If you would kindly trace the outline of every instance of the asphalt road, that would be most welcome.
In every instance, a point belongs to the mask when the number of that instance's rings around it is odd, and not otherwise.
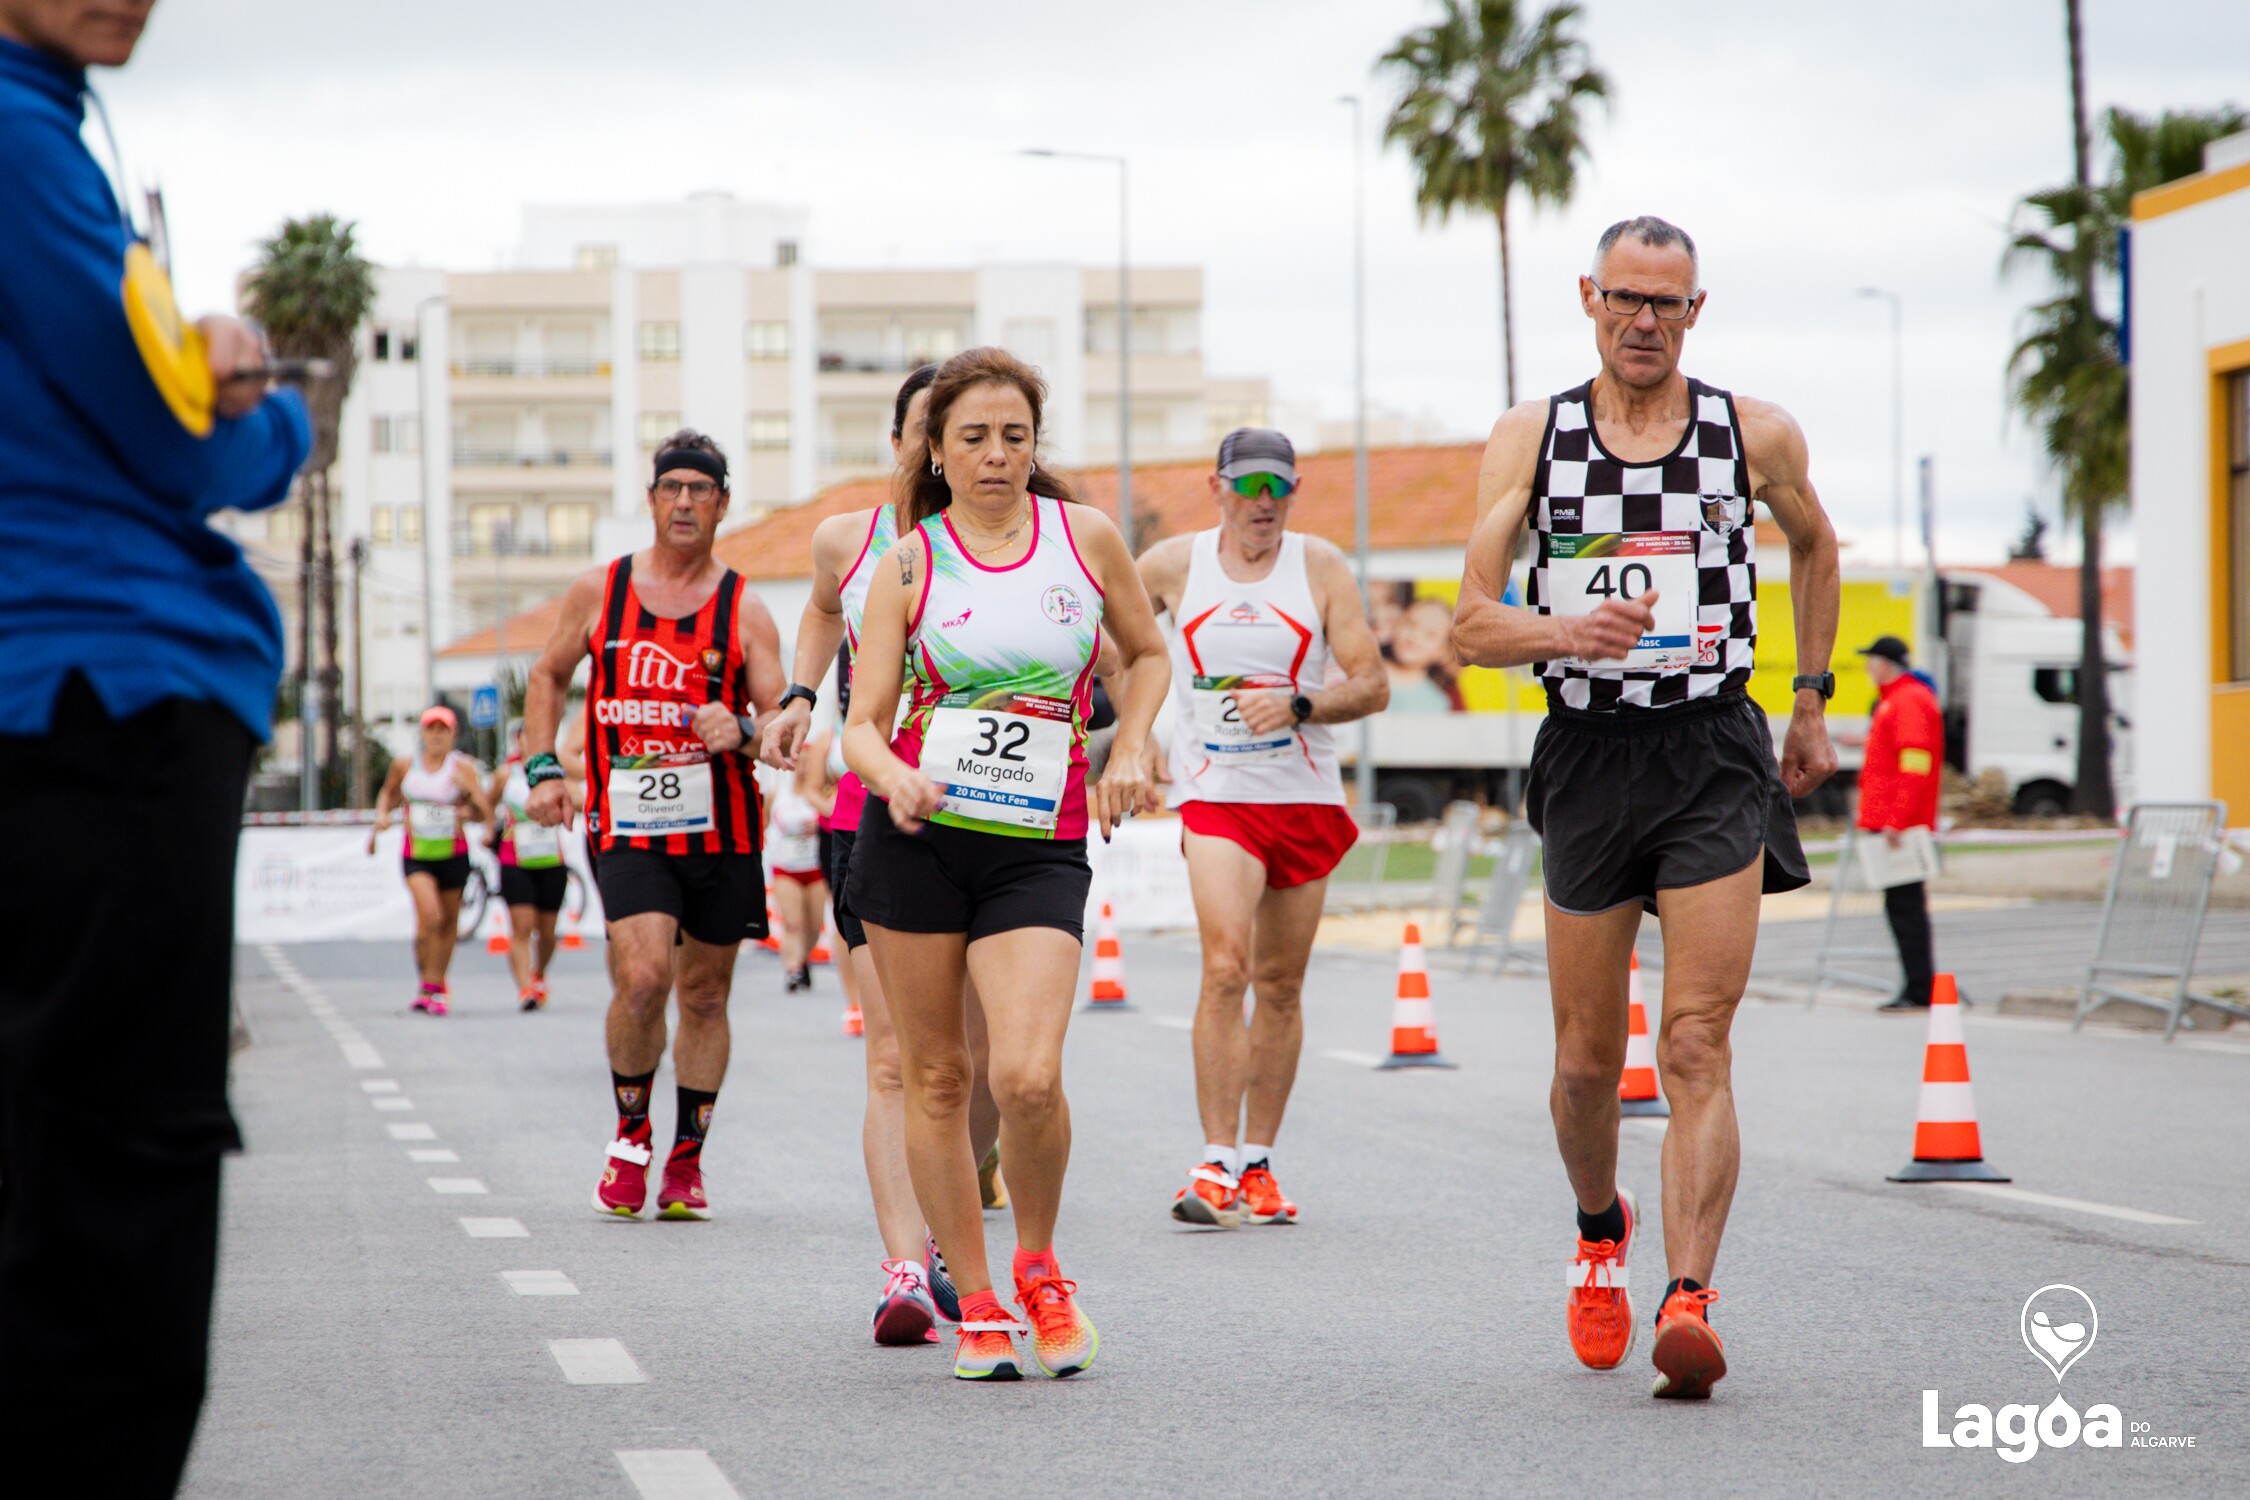
[[[1377,1073],[1393,984],[1388,962],[1323,954],[1309,979],[1307,1056],[1276,1166],[1304,1213],[1300,1226],[1205,1233],[1174,1225],[1165,1209],[1199,1147],[1187,1046],[1194,950],[1146,939],[1126,945],[1135,1014],[1079,1016],[1067,1056],[1077,1149],[1057,1248],[1104,1340],[1086,1377],[983,1388],[948,1379],[949,1348],[878,1350],[866,1330],[881,1276],[859,1155],[860,1044],[841,1037],[832,975],[809,998],[781,995],[778,963],[746,954],[735,1009],[736,1053],[705,1158],[718,1219],[705,1225],[600,1220],[587,1205],[609,1130],[599,950],[563,956],[549,1013],[519,1015],[499,959],[464,953],[449,1020],[411,1017],[404,943],[241,951],[242,994],[255,1042],[236,1057],[234,1095],[249,1149],[230,1165],[211,1392],[186,1490],[196,1496],[582,1496],[1078,1494],[2203,1495],[2250,1492],[2250,1041],[2096,1033],[1973,1012],[1967,1033],[1988,1158],[2042,1201],[1883,1181],[1908,1156],[1924,1028],[1857,1008],[1748,1002],[1735,1033],[1744,1165],[1712,1311],[1733,1370],[1708,1404],[1652,1402],[1645,1340],[1620,1372],[1587,1373],[1570,1357],[1561,1326],[1571,1207],[1545,1111],[1551,1040],[1540,981],[1434,975],[1441,1039],[1458,1072]],[[2046,1448],[2026,1460],[1922,1446],[1923,1390],[1956,1405],[2052,1402],[2058,1381],[2027,1352],[2018,1318],[2037,1287],[2079,1286],[2100,1308],[2095,1342],[2060,1384],[2077,1410],[2113,1402],[2141,1438],[2194,1439],[2194,1447]],[[1658,1125],[1628,1123],[1621,1165],[1651,1215],[1632,1283],[1647,1317],[1661,1282]],[[471,1237],[462,1219],[515,1221],[521,1237]],[[671,1130],[669,1073],[659,1077],[658,1140]],[[639,1376],[633,1383],[572,1383],[564,1361],[582,1373]],[[988,1217],[996,1256],[1011,1245],[1004,1216]]]

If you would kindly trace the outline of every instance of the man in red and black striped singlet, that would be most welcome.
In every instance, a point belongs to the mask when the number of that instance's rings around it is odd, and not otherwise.
[[[648,493],[656,543],[579,577],[566,594],[558,626],[528,680],[524,740],[531,817],[550,826],[568,817],[563,770],[553,753],[565,698],[580,661],[592,657],[586,716],[587,830],[606,916],[614,990],[607,1028],[617,1129],[593,1203],[604,1214],[634,1217],[645,1207],[651,1158],[650,1093],[664,1045],[667,998],[677,984],[681,1020],[675,1051],[679,1121],[657,1201],[660,1217],[702,1219],[710,1214],[699,1157],[730,1049],[726,1006],[739,943],[766,933],[751,712],[772,710],[784,686],[777,631],[763,602],[711,549],[730,499],[725,457],[709,437],[682,430],[660,444]]]

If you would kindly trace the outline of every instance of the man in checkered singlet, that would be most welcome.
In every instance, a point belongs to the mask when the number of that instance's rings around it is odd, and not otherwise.
[[[1762,894],[1809,883],[1790,804],[1831,775],[1837,762],[1823,720],[1839,606],[1838,544],[1808,476],[1805,438],[1784,409],[1693,381],[1678,368],[1682,345],[1705,305],[1693,240],[1665,220],[1643,216],[1607,229],[1578,293],[1594,329],[1601,372],[1576,390],[1515,406],[1499,419],[1486,450],[1454,633],[1463,660],[1488,667],[1530,663],[1546,685],[1550,709],[1534,746],[1525,812],[1544,840],[1548,956],[1558,1039],[1551,1111],[1579,1212],[1565,1321],[1574,1352],[1590,1368],[1613,1369],[1631,1352],[1637,1329],[1625,1283],[1638,1209],[1617,1181],[1618,1091],[1628,1032],[1628,965],[1644,909],[1659,914],[1666,940],[1658,1065],[1672,1113],[1662,1179],[1668,1281],[1656,1315],[1656,1396],[1703,1398],[1726,1367],[1708,1320],[1709,1284],[1740,1164],[1727,1037],[1750,970]],[[1746,695],[1757,631],[1754,521],[1760,503],[1788,541],[1798,670],[1794,708],[1777,767],[1766,716]],[[1528,524],[1534,544],[1521,607],[1502,603],[1520,534]]]

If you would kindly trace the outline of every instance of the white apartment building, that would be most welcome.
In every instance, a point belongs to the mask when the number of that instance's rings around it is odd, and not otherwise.
[[[526,208],[516,264],[492,272],[383,267],[343,425],[335,488],[339,567],[350,537],[368,542],[361,587],[364,712],[397,744],[428,697],[428,652],[556,593],[593,561],[646,541],[645,464],[659,438],[684,425],[710,434],[726,449],[735,476],[732,527],[888,465],[892,398],[905,372],[979,343],[1002,344],[1042,370],[1051,388],[1046,446],[1059,466],[1117,462],[1119,306],[1116,270],[1050,265],[987,265],[964,269],[820,270],[801,261],[806,213],[709,192],[675,204]],[[1201,353],[1202,271],[1194,267],[1144,267],[1130,273],[1132,457],[1152,462],[1208,453],[1215,435],[1270,403],[1264,379],[1211,381]],[[233,524],[293,618],[298,517],[287,510]],[[506,641],[510,658],[540,646]]]

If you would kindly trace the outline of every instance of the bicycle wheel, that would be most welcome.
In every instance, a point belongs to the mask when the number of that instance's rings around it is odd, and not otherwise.
[[[487,903],[491,898],[482,869],[473,866],[463,891],[457,930],[458,937],[465,940],[475,935],[484,919]]]

